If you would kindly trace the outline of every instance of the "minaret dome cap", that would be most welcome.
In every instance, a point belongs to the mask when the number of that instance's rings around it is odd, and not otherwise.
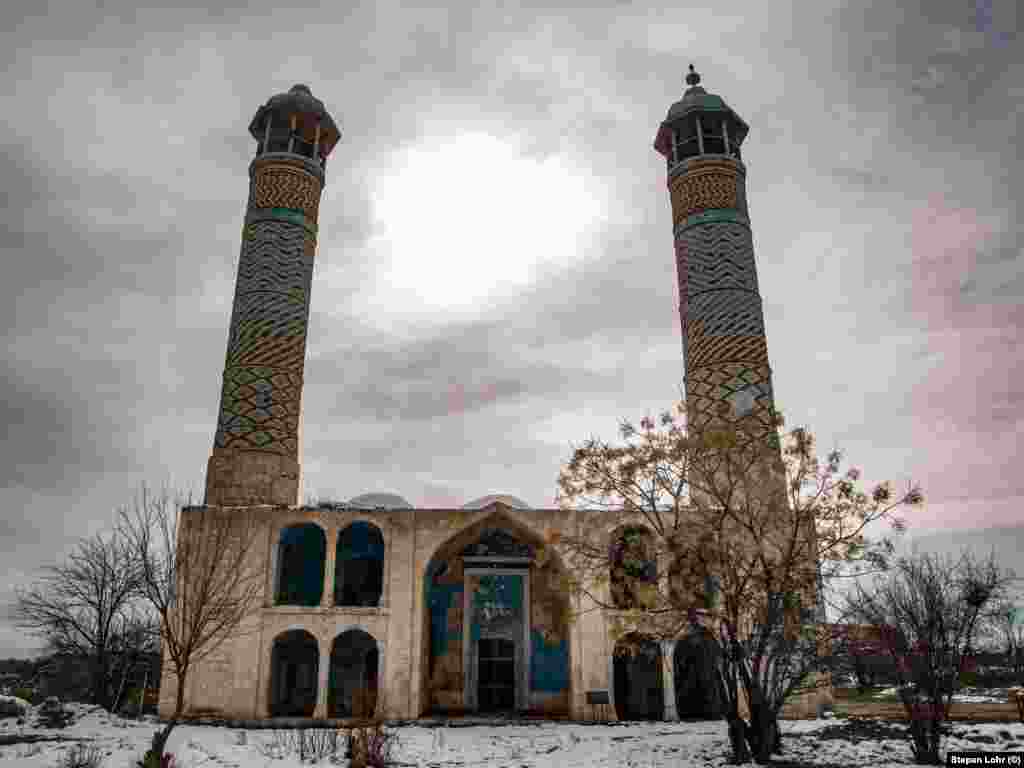
[[[695,71],[694,64],[689,64],[689,73],[684,77],[688,87],[680,100],[672,104],[665,119],[660,126],[653,147],[667,157],[670,153],[671,137],[673,125],[682,122],[685,117],[694,113],[711,117],[717,116],[720,121],[723,116],[735,124],[735,134],[732,138],[738,146],[748,133],[749,127],[746,123],[720,96],[708,93],[700,84],[701,76]]]

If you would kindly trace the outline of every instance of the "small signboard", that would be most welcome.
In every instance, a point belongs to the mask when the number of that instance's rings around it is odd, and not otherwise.
[[[592,690],[586,692],[586,700],[592,711],[599,710],[602,719],[607,721],[610,704],[609,690]]]

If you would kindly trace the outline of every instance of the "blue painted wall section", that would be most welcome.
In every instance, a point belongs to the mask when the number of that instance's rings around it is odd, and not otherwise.
[[[569,657],[567,641],[563,639],[558,644],[548,645],[539,630],[531,629],[531,654],[530,687],[534,691],[553,692],[559,692],[569,689]]]
[[[441,656],[447,652],[448,642],[448,612],[454,595],[461,601],[464,589],[462,584],[446,585],[431,584],[429,589],[428,602],[430,613],[431,635],[431,649],[434,657]]]

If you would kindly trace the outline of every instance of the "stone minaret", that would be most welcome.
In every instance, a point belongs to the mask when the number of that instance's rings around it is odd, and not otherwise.
[[[286,93],[273,96],[257,112],[248,129],[259,145],[249,168],[250,185],[227,348],[217,430],[207,472],[205,501],[206,505],[296,505],[300,502],[301,482],[299,429],[310,293],[317,234],[318,206],[325,179],[326,159],[340,138],[340,131],[320,100],[314,98],[306,85],[295,85]]]
[[[688,424],[697,431],[723,418],[771,438],[775,436],[773,393],[745,189],[745,169],[739,149],[748,131],[748,125],[719,97],[706,92],[691,64],[686,80],[689,86],[681,100],[672,105],[657,134],[653,147],[666,157],[678,276]]]
[[[699,86],[700,78],[691,65],[683,98],[671,106],[655,137],[654,148],[666,157],[677,266],[685,373],[685,393],[688,424],[695,432],[714,424],[737,424],[743,434],[778,447],[772,384],[745,187],[746,169],[741,158],[741,146],[749,127],[722,99]],[[820,584],[809,589],[821,620],[825,620]],[[785,479],[780,455],[775,492],[785,494]],[[816,534],[810,530],[811,551],[816,551]]]

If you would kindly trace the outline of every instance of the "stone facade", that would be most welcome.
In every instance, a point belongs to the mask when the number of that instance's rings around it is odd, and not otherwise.
[[[586,701],[586,691],[608,690],[613,719],[616,715],[616,676],[611,635],[613,619],[624,614],[613,610],[584,610],[573,622],[566,613],[588,607],[570,599],[559,580],[565,573],[560,546],[549,544],[543,562],[537,553],[554,532],[576,537],[585,531],[596,540],[606,540],[616,531],[614,516],[602,511],[513,508],[497,501],[482,509],[403,509],[367,511],[341,507],[302,508],[269,506],[246,508],[259,526],[250,563],[258,571],[263,585],[261,603],[238,631],[191,671],[185,697],[186,711],[241,719],[266,718],[274,715],[275,642],[288,633],[306,632],[316,650],[314,696],[308,716],[329,717],[329,698],[341,684],[331,684],[331,660],[337,638],[355,630],[371,639],[377,651],[375,695],[378,713],[391,718],[414,718],[430,713],[475,711],[480,703],[466,679],[479,682],[479,657],[466,646],[473,641],[474,629],[466,624],[467,588],[471,594],[482,577],[465,571],[485,568],[489,557],[496,561],[500,572],[521,572],[528,594],[515,633],[516,710],[582,719],[595,714]],[[380,597],[374,606],[337,605],[335,584],[345,578],[346,561],[336,542],[352,524],[368,524],[379,530],[384,543]],[[319,599],[315,605],[282,604],[280,580],[288,565],[281,560],[288,531],[310,524],[323,533],[322,566],[317,563]],[[674,640],[660,648],[660,714],[667,719],[676,719],[675,673],[681,664]],[[515,556],[473,551],[472,545],[493,540],[495,530],[527,549],[525,567],[508,562]],[[172,710],[176,693],[174,675],[166,671],[161,685],[160,710],[165,716]],[[818,695],[793,704],[788,711],[797,715],[814,714],[822,701]],[[599,594],[610,603],[610,584]],[[202,508],[190,508],[183,515],[197,514]]]

